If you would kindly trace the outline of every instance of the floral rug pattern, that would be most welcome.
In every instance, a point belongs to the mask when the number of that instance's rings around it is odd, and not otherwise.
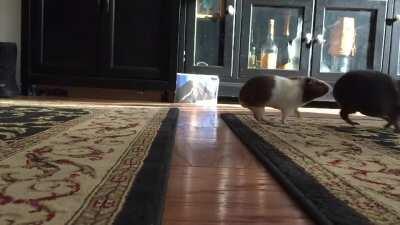
[[[400,135],[393,132],[393,129],[383,129],[384,121],[372,119],[363,119],[358,127],[351,127],[338,118],[320,116],[306,117],[301,119],[290,118],[287,124],[282,125],[278,115],[266,115],[267,122],[256,122],[251,115],[237,112],[234,116],[263,139],[274,146],[296,164],[302,168],[337,198],[344,202],[358,213],[366,217],[373,225],[400,225]]]
[[[0,155],[0,224],[60,225],[65,224],[75,225],[92,224],[111,224],[121,207],[137,173],[141,167],[161,123],[168,113],[168,109],[152,108],[98,108],[83,109],[24,107],[0,107],[0,132],[1,150]]]
[[[9,106],[5,107],[0,107],[0,140],[5,141],[11,141],[21,139],[32,135],[36,133],[41,132],[50,128],[57,124],[62,123],[89,113],[88,111],[82,109],[60,108],[45,108],[35,107],[13,106]]]

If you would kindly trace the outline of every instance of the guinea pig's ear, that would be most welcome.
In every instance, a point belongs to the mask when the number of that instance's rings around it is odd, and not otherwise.
[[[308,77],[304,79],[306,80],[304,81],[305,85],[308,85],[313,83],[313,79],[312,79]]]

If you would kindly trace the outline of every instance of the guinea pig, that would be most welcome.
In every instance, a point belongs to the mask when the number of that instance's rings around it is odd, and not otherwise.
[[[346,73],[334,84],[333,95],[341,109],[340,114],[342,119],[351,125],[359,125],[359,123],[354,122],[349,119],[349,114],[359,112],[365,115],[369,116],[382,118],[388,122],[384,127],[387,128],[394,124],[396,133],[400,131],[398,123],[398,119],[400,111],[399,92],[399,83],[387,74],[375,71],[363,71],[351,71]]]
[[[256,120],[261,121],[265,120],[263,117],[265,106],[272,107],[281,110],[281,122],[284,124],[287,117],[290,113],[294,112],[297,117],[301,117],[297,107],[302,106],[311,101],[328,93],[331,88],[327,83],[320,80],[308,77],[299,77],[289,78],[271,75],[272,76],[260,76],[249,79],[242,87],[239,94],[239,101],[242,106],[251,110]]]

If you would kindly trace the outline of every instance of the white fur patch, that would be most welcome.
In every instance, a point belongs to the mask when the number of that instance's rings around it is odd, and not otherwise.
[[[270,100],[268,101],[267,106],[282,110],[288,113],[290,113],[298,107],[303,105],[302,98],[303,91],[302,86],[302,79],[290,79],[283,77],[279,76],[275,76],[275,85],[272,91],[272,95]]]

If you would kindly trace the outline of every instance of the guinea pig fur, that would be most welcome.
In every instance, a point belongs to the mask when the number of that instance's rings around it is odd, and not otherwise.
[[[260,76],[249,79],[240,90],[239,99],[241,105],[251,110],[256,120],[260,121],[264,120],[263,115],[266,106],[272,107],[281,110],[281,122],[284,123],[288,115],[293,112],[300,118],[300,114],[297,108],[311,101],[328,93],[331,88],[327,83],[320,80],[308,77],[302,77],[286,78],[286,77],[270,75],[271,76]]]
[[[358,125],[358,123],[354,122],[349,119],[349,114],[359,112],[365,115],[375,117],[384,118],[388,123],[384,126],[387,128],[394,124],[396,133],[400,131],[398,122],[400,111],[399,83],[387,74],[375,71],[363,71],[351,71],[345,74],[334,84],[333,95],[341,109],[340,114],[342,119],[351,125]]]

